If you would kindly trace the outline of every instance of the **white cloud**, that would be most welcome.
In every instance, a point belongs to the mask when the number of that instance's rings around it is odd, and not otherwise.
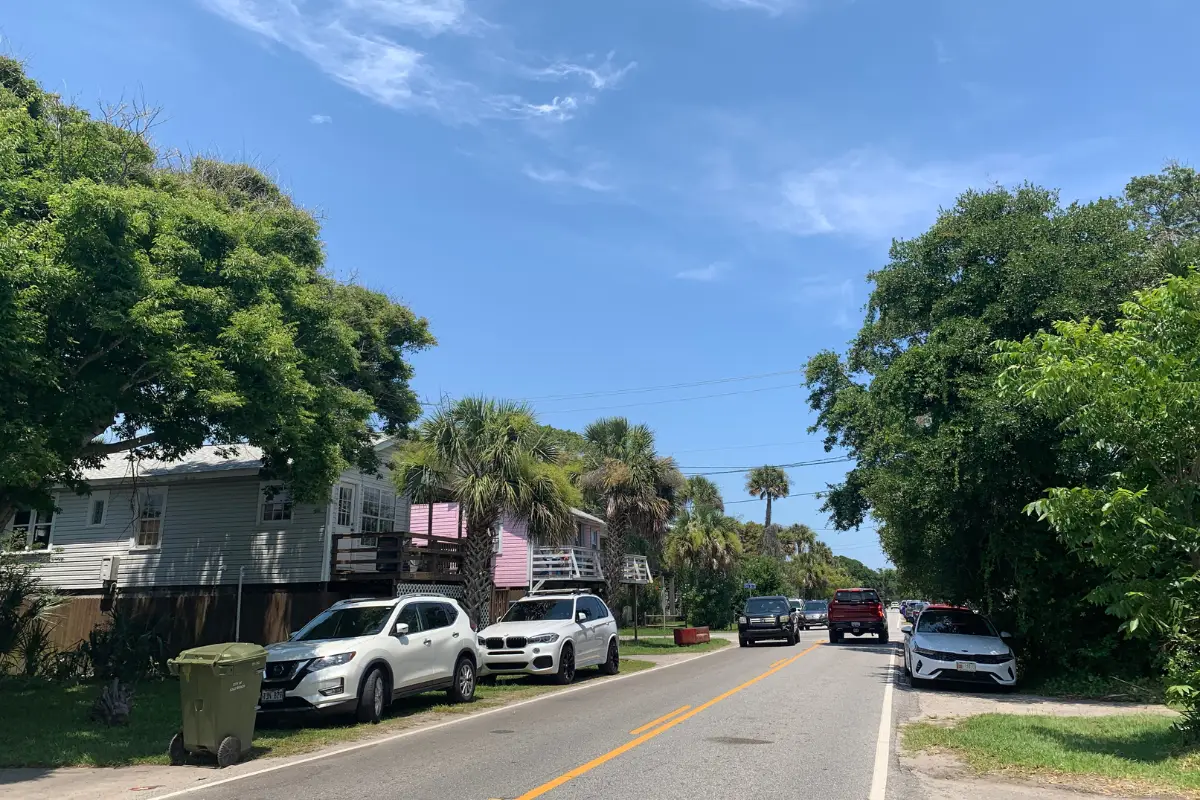
[[[720,9],[735,10],[752,10],[764,12],[772,16],[778,16],[790,11],[805,10],[811,5],[810,0],[705,0],[708,4]]]
[[[328,124],[332,123],[333,120],[331,116],[322,114],[313,114],[309,119],[310,123],[317,125]]]
[[[604,179],[605,166],[598,164],[591,164],[579,171],[573,172],[559,168],[549,167],[540,168],[527,165],[522,171],[525,176],[539,183],[554,185],[575,187],[598,193],[612,192],[615,188],[612,183]]]
[[[712,282],[718,280],[727,270],[727,265],[718,262],[714,262],[702,268],[684,270],[676,273],[675,278],[700,282]]]
[[[327,0],[317,8],[300,0],[199,0],[205,7],[246,30],[295,51],[342,85],[390,108],[431,113],[451,123],[498,119],[564,122],[574,117],[583,101],[592,101],[592,95],[562,92],[547,101],[531,99],[511,92],[496,92],[485,87],[500,79],[494,73],[460,78],[434,57],[422,41],[445,36],[459,37],[493,31],[493,27],[470,12],[464,0]],[[594,68],[561,62],[548,69],[557,70],[556,80],[575,80],[590,92],[612,87],[631,66],[613,68],[610,58]],[[551,75],[534,75],[531,69],[520,70],[527,79],[545,80]],[[397,38],[397,31],[409,31],[410,42]]]
[[[543,79],[559,80],[575,76],[584,77],[593,89],[599,91],[614,88],[621,79],[631,70],[636,67],[636,62],[631,61],[620,67],[614,67],[613,60],[615,53],[609,52],[603,62],[594,67],[563,61],[556,62],[547,67],[530,71],[531,76]]]

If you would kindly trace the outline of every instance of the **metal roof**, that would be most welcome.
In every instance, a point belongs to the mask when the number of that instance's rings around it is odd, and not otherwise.
[[[606,522],[602,519],[576,508],[572,508],[571,511],[574,516],[581,519],[592,522],[601,526],[606,527]]]
[[[83,477],[89,482],[138,478],[167,477],[176,475],[227,471],[258,470],[262,465],[262,449],[253,446],[240,444],[238,445],[204,446],[176,461],[168,462],[151,459],[130,459],[130,453],[109,454],[101,468],[84,470]]]

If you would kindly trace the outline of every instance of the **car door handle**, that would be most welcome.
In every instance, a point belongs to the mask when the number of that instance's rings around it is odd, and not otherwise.
[[[455,632],[452,634],[452,638],[458,638],[460,637],[460,633],[459,632]]]
[[[432,640],[430,639],[426,639],[422,641],[424,645],[431,645]]]

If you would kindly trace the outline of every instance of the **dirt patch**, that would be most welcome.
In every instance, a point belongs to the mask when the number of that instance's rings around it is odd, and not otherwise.
[[[1021,715],[1076,716],[1104,716],[1118,714],[1159,714],[1172,716],[1176,713],[1165,706],[1083,700],[1070,701],[1027,695],[983,695],[947,690],[917,691],[919,712],[916,718],[931,721],[958,718],[988,713]]]

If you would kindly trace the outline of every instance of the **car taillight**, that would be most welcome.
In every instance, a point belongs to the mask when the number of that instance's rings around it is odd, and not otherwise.
[[[884,615],[883,607],[882,604],[878,602],[874,604],[876,613],[882,618]]]

